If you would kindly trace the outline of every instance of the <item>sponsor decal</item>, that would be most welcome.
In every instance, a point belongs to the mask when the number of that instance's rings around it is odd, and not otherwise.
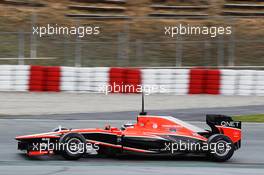
[[[241,122],[235,121],[222,121],[221,124],[221,126],[230,127],[235,127],[235,128],[239,127],[239,123]]]

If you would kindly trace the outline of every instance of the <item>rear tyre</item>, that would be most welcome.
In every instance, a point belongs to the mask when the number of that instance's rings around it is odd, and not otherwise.
[[[77,160],[81,158],[86,152],[86,140],[81,134],[75,133],[69,133],[61,137],[60,142],[60,153],[65,159],[70,160]]]
[[[208,156],[209,156],[211,160],[219,162],[221,162],[229,160],[232,156],[234,152],[235,148],[233,143],[231,139],[224,135],[220,134],[216,134],[209,137],[208,142],[210,150],[209,149]]]

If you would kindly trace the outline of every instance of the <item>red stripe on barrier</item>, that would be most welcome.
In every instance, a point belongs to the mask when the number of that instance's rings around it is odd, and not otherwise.
[[[30,69],[29,86],[29,91],[42,91],[44,90],[45,80],[45,70],[43,66],[31,66]]]
[[[189,94],[205,94],[203,93],[212,94],[220,94],[221,78],[221,74],[220,70],[201,69],[197,68],[198,69],[191,69],[189,75],[190,73],[189,80]],[[29,91],[51,91],[56,92],[60,91],[61,73],[61,68],[59,67],[30,66],[30,70],[29,87]],[[124,93],[137,93],[137,91],[142,82],[142,74],[140,69],[128,68],[110,68],[109,75],[109,84],[111,87],[111,92]]]
[[[125,81],[125,69],[123,68],[111,68],[109,72],[109,83],[111,90],[112,94],[113,92],[117,93],[121,93],[123,92],[122,87]]]
[[[31,66],[30,69],[29,87],[29,91],[41,91],[39,92],[46,91],[51,91],[56,92],[60,91],[60,82],[61,72],[60,67],[54,67],[36,66]]]
[[[109,83],[111,90],[111,92],[120,93],[137,93],[137,88],[140,84],[141,86],[141,72],[139,69],[125,68],[111,68],[109,72]]]
[[[204,69],[192,69],[190,70],[190,74],[189,79],[190,77],[189,84],[189,94],[201,94],[205,92],[205,88],[206,72],[208,72]]]
[[[126,93],[140,93],[137,90],[137,89],[141,84],[141,73],[140,69],[128,69],[126,70],[125,79],[125,84],[127,85],[126,89]]]
[[[45,89],[43,90],[47,91],[56,92],[60,91],[60,82],[61,72],[61,68],[59,67],[45,67]]]
[[[207,70],[205,86],[206,86],[205,88],[205,92],[208,94],[220,94],[220,81],[221,75],[220,70]]]

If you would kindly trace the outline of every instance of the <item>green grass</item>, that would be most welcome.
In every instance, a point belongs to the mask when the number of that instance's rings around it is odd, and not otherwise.
[[[237,121],[248,122],[260,122],[258,123],[264,122],[264,114],[256,114],[252,115],[248,115],[234,116],[233,119]]]

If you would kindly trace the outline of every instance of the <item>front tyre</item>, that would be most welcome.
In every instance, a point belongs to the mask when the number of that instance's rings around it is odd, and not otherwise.
[[[77,160],[81,158],[85,153],[86,151],[86,140],[81,134],[75,133],[68,133],[61,137],[60,142],[60,152],[63,157],[68,160]]]
[[[209,149],[208,156],[214,161],[221,162],[229,160],[232,156],[234,152],[235,148],[233,143],[231,139],[224,135],[220,134],[216,134],[211,136],[210,136],[208,140]]]

